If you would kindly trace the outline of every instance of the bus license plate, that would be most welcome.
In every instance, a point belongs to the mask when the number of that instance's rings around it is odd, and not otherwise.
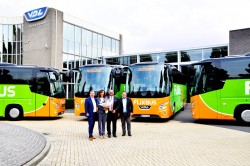
[[[150,117],[150,115],[142,115],[140,116],[145,118],[146,117]]]

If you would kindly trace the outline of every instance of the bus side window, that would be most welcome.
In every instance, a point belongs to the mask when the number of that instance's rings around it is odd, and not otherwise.
[[[36,90],[37,88],[37,93],[44,95],[48,95],[49,97],[50,93],[50,86],[49,84],[47,75],[46,74],[48,73],[42,72],[38,72],[37,75],[37,80],[36,84],[37,86]]]

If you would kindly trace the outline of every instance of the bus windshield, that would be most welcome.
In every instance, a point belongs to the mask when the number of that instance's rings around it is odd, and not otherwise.
[[[65,97],[65,93],[63,85],[61,80],[59,74],[58,74],[55,72],[48,72],[50,87],[51,96],[54,97]]]
[[[165,69],[164,64],[159,64],[155,65],[139,65],[131,66],[130,69],[132,73],[132,76],[129,87],[129,96],[132,97],[165,97],[169,93],[169,89],[167,88],[169,84],[169,80],[167,74],[167,69],[165,72]]]
[[[89,96],[89,91],[93,90],[94,91],[96,92],[102,89],[106,92],[109,90],[112,85],[111,84],[110,76],[112,67],[107,66],[104,66],[100,67],[84,67],[79,69],[80,71],[77,76],[76,81],[75,97],[85,97]]]

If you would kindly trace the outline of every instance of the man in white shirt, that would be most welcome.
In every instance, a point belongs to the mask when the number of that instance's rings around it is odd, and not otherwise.
[[[112,131],[113,137],[117,137],[116,132],[116,128],[118,127],[116,127],[118,116],[118,114],[116,110],[115,110],[117,106],[117,103],[118,99],[114,96],[114,92],[111,88],[109,91],[109,96],[107,97],[107,101],[108,99],[110,103],[111,102],[107,116],[107,128],[108,138],[111,138],[111,121],[112,123]]]
[[[128,136],[132,136],[131,131],[131,125],[130,118],[133,114],[133,104],[130,98],[127,97],[127,93],[125,92],[123,92],[122,95],[122,100],[121,98],[118,102],[118,110],[120,117],[121,115],[122,129],[122,136],[125,136],[126,134],[126,128],[125,123],[127,123],[127,126]]]

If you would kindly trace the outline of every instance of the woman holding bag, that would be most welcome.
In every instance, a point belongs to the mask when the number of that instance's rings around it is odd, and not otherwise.
[[[105,126],[107,117],[107,113],[106,113],[108,108],[101,106],[102,104],[106,102],[105,98],[105,94],[104,90],[100,90],[98,93],[98,97],[97,100],[99,104],[98,105],[98,123],[99,135],[101,139],[104,139],[105,137]]]

